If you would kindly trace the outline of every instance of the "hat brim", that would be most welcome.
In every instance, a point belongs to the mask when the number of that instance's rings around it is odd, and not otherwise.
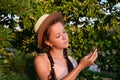
[[[38,44],[41,50],[43,48],[42,45],[42,39],[45,31],[50,24],[51,22],[52,21],[59,18],[60,22],[64,23],[64,19],[61,13],[57,12],[53,12],[55,13],[51,13],[43,22],[40,27],[40,28],[37,33],[38,34],[37,38],[38,36]]]

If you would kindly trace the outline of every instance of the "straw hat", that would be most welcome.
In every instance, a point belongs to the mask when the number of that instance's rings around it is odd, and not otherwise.
[[[64,23],[64,20],[62,14],[58,12],[54,12],[50,14],[45,14],[39,18],[35,25],[34,30],[37,34],[38,42],[39,47],[42,49],[42,41],[43,35],[45,31],[52,21],[59,18],[60,22]]]

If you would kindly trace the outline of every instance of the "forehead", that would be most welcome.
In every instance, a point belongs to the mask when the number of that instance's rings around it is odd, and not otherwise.
[[[55,23],[54,25],[52,25],[51,29],[51,33],[58,33],[63,30],[64,30],[64,27],[62,23],[60,22]]]

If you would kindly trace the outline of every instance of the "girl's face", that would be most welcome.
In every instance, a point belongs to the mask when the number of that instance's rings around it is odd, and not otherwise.
[[[50,29],[50,32],[49,41],[46,41],[46,43],[50,46],[52,47],[50,48],[54,48],[61,49],[69,47],[68,46],[68,36],[66,32],[62,23],[60,22],[58,22],[53,25],[52,26]]]

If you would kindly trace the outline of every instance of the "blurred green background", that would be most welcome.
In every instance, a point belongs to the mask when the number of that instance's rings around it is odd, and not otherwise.
[[[33,64],[34,58],[37,54],[41,52],[41,50],[39,50],[37,46],[36,35],[34,32],[34,27],[35,23],[39,17],[46,13],[51,13],[57,11],[62,13],[64,17],[66,30],[69,36],[69,39],[70,45],[68,49],[68,53],[72,56],[79,62],[82,57],[89,53],[91,49],[93,46],[97,46],[98,50],[99,56],[95,63],[97,65],[97,69],[93,71],[89,70],[89,68],[84,69],[79,75],[78,74],[77,80],[103,80],[103,78],[110,78],[113,80],[119,80],[120,76],[120,22],[120,1],[118,0],[0,0],[0,80],[36,80],[37,78],[34,70],[34,66]]]

